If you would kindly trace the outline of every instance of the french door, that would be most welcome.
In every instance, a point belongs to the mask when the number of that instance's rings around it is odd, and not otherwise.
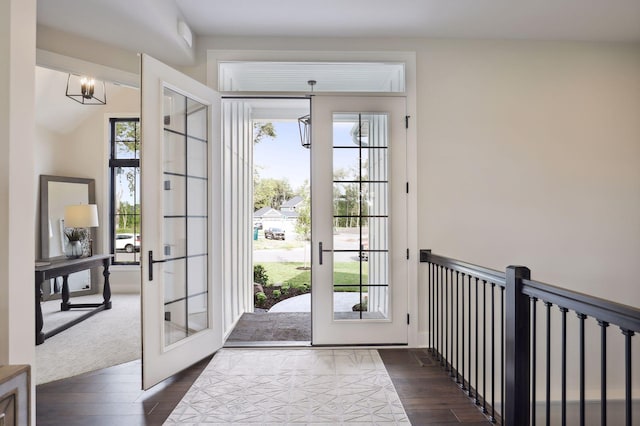
[[[408,340],[407,259],[407,226],[405,97],[333,97],[315,96],[312,100],[312,141],[311,145],[313,277],[312,296],[312,337],[314,345],[390,344],[406,344]]]
[[[211,236],[221,234],[221,190],[220,97],[213,90],[146,55],[142,55],[141,114],[141,156],[142,254],[142,336],[143,388],[148,388],[211,354],[222,346],[221,248],[219,239]]]

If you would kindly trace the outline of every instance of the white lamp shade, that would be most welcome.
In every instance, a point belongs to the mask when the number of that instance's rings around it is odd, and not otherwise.
[[[65,227],[72,228],[82,228],[95,227],[99,226],[97,207],[95,204],[83,204],[79,205],[74,205],[66,206],[64,215],[65,223]]]

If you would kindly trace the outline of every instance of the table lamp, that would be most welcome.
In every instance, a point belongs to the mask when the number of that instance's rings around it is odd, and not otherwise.
[[[99,223],[98,218],[97,205],[93,204],[81,204],[77,205],[66,206],[64,214],[65,227],[74,228],[85,228],[98,227]],[[93,256],[93,251],[91,234],[89,231],[89,256]]]

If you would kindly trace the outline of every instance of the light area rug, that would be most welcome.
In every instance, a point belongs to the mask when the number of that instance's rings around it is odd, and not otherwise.
[[[231,349],[224,348],[217,353],[167,419],[164,425],[264,424],[371,425],[410,425],[409,421],[391,380],[377,351],[370,349]]]
[[[112,309],[102,311],[62,332],[45,340],[43,344],[36,346],[36,363],[35,367],[36,385],[116,365],[141,358],[140,317],[140,299],[138,294],[116,294],[111,297]],[[86,313],[88,309],[74,309],[64,312],[60,312],[60,300],[53,300],[42,303],[45,332]],[[93,303],[102,301],[102,295],[71,297],[70,303]]]

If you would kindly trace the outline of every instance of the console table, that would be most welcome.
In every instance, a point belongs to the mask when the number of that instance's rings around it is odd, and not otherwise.
[[[46,339],[63,331],[93,315],[102,310],[111,309],[111,293],[109,281],[109,268],[112,255],[96,255],[88,257],[73,259],[61,258],[45,260],[35,267],[35,287],[36,291],[35,300],[36,315],[35,328],[35,335],[36,345],[42,344]],[[41,305],[42,283],[56,277],[63,277],[61,311],[67,311],[74,308],[96,308],[83,315],[46,333],[41,332],[44,324]],[[104,286],[102,303],[69,304],[69,296],[68,278],[69,274],[93,268],[103,266]]]

